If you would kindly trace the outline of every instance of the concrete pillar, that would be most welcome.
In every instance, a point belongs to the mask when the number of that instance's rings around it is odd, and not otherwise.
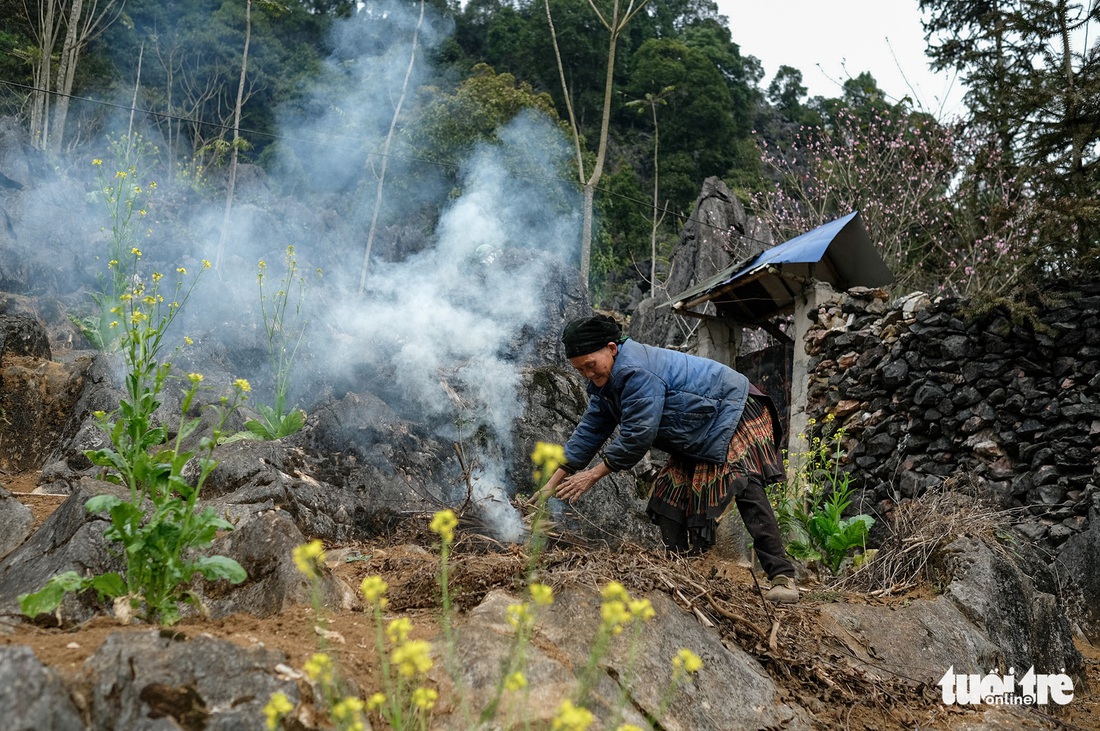
[[[809,415],[807,413],[809,382],[809,358],[805,349],[805,337],[816,319],[816,312],[819,305],[837,294],[828,283],[815,280],[802,290],[802,297],[796,301],[791,335],[794,341],[791,383],[790,415],[787,450],[788,462],[788,480],[792,480],[801,466],[800,454],[808,448],[806,441],[799,436],[807,433]]]
[[[695,355],[713,360],[735,368],[742,337],[742,328],[731,324],[727,320],[709,317],[702,321],[698,331]]]

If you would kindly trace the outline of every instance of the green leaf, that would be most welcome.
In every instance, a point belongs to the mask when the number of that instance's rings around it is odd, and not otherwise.
[[[109,494],[105,494],[92,497],[85,504],[85,508],[88,512],[95,513],[101,513],[110,511],[124,502],[117,497]]]
[[[19,595],[18,599],[21,611],[27,616],[33,618],[40,614],[53,612],[59,605],[68,591],[75,591],[83,588],[84,580],[74,571],[68,571],[50,578],[44,586],[37,592]]]
[[[245,422],[245,426],[247,430],[261,439],[266,440],[271,440],[275,438],[274,432],[270,429],[268,425],[258,420],[250,420]]]
[[[247,573],[237,561],[225,556],[216,555],[207,557],[200,557],[192,566],[208,580],[216,580],[223,579],[235,584],[243,582],[247,577]]]
[[[114,598],[122,596],[126,593],[126,586],[124,581],[118,573],[112,572],[91,578],[90,587],[96,590],[101,597],[109,597]]]

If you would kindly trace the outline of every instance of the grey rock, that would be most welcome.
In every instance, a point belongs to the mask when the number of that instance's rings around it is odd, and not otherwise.
[[[783,699],[777,686],[753,658],[736,646],[729,647],[660,592],[649,596],[657,616],[642,628],[631,665],[630,632],[614,639],[606,657],[601,662],[593,694],[595,702],[593,712],[606,726],[625,689],[624,721],[644,727],[648,724],[630,720],[640,714],[655,717],[671,678],[671,660],[680,648],[690,648],[704,659],[704,668],[674,699],[661,717],[662,728],[672,731],[737,731],[768,728],[809,729],[813,724],[805,710]],[[555,602],[538,613],[539,642],[535,648],[535,671],[543,683],[531,683],[540,700],[529,705],[548,715],[576,688],[577,676],[586,666],[599,621],[601,597],[595,590],[572,584],[556,592]],[[504,616],[507,605],[515,599],[496,591],[470,616],[470,622],[483,628],[477,639],[482,641],[491,631],[500,637],[494,642],[464,648],[460,665],[471,680],[493,677],[508,649],[509,627]],[[479,650],[496,645],[496,649],[483,656]],[[458,636],[465,642],[465,626]]]
[[[0,560],[8,555],[29,536],[33,518],[32,511],[0,486]]]
[[[263,707],[274,692],[282,692],[297,706],[301,698],[296,682],[279,678],[275,666],[287,660],[282,652],[261,647],[242,648],[229,641],[201,636],[188,640],[181,635],[155,631],[112,634],[85,663],[79,682],[87,688],[89,731],[150,731],[188,729],[215,731],[260,730],[265,728]]]
[[[1041,582],[1052,588],[1054,580],[1038,561],[1019,560],[1028,570],[982,543],[970,538],[959,538],[945,548],[944,562],[953,579],[944,594],[1003,651],[1006,667],[1025,668],[1034,666],[1037,672],[1076,672],[1082,667],[1082,659],[1074,644],[1064,605],[1054,596],[1038,586]],[[1029,549],[1018,545],[1016,552],[1021,553]]]
[[[40,662],[28,646],[0,646],[0,718],[6,731],[83,731],[85,726],[76,707],[57,673]]]
[[[632,318],[629,335],[640,342],[665,347],[683,345],[695,323],[686,323],[665,305],[674,297],[716,274],[733,263],[755,256],[771,245],[771,236],[747,216],[742,205],[721,179],[713,177],[706,179],[693,208],[693,212],[681,233],[680,242],[670,257],[670,271],[664,286],[639,305]]]
[[[109,493],[128,499],[129,491],[113,484],[84,479],[72,494],[54,511],[34,534],[0,562],[0,612],[18,614],[18,595],[36,592],[54,575],[72,570],[82,575],[95,575],[122,569],[114,548],[102,535],[108,524],[104,517],[90,514],[85,509],[85,502],[95,495]],[[90,618],[104,609],[91,591],[78,594],[67,594],[60,608],[61,616],[65,623],[76,623]]]
[[[1094,508],[1091,513],[1088,528],[1079,534],[1069,537],[1063,545],[1056,561],[1059,581],[1075,624],[1092,644],[1100,643],[1100,514]]]
[[[48,335],[42,324],[35,318],[24,315],[0,315],[0,360],[5,356],[27,357],[44,360],[52,360],[52,355]]]
[[[985,672],[1003,659],[1003,652],[948,599],[940,597],[932,600],[917,600],[895,608],[858,604],[824,604],[821,609],[822,627],[847,651],[867,665],[867,671],[882,679],[900,678],[919,683],[935,683],[952,665],[960,672]]]
[[[221,617],[240,612],[260,617],[272,616],[296,604],[308,604],[311,600],[312,586],[290,559],[293,549],[307,540],[283,511],[270,511],[247,522],[216,540],[209,549],[210,554],[227,556],[237,561],[249,573],[246,581],[235,586],[223,581],[203,583],[199,589],[211,616]],[[319,595],[326,606],[351,607],[353,596],[349,590],[327,573],[320,578]]]

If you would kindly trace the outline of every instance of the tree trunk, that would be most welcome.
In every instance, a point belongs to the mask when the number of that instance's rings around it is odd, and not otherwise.
[[[223,223],[215,258],[215,267],[220,266],[228,234],[235,187],[235,179],[238,165],[239,151],[239,130],[244,91],[246,81],[248,57],[251,33],[251,0],[246,0],[246,34],[242,57],[242,65],[234,111],[233,136],[231,147],[231,156]]]
[[[32,31],[38,43],[38,57],[33,61],[32,68],[34,90],[31,112],[31,144],[38,149],[45,149],[47,144],[50,112],[50,93],[53,73],[52,56],[57,34],[57,17],[55,11],[58,0],[39,0],[37,12],[37,28],[32,27]],[[30,19],[31,13],[25,2],[24,7]]]
[[[60,152],[64,134],[70,95],[72,91],[77,60],[83,40],[82,35],[78,33],[83,11],[83,0],[74,0],[67,21],[67,29],[60,56],[55,89],[58,95],[51,126],[49,149],[55,153]]]
[[[365,247],[358,288],[358,295],[362,296],[365,290],[370,256],[376,232],[383,200],[384,184],[389,155],[389,151],[395,132],[400,113],[405,99],[410,78],[413,70],[418,42],[418,34],[424,18],[425,8],[425,0],[421,0],[419,17],[413,33],[409,61],[404,78],[402,87],[382,150],[382,157],[376,191],[374,207]]]

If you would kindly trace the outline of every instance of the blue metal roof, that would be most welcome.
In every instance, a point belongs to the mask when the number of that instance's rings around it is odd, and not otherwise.
[[[792,286],[791,282],[813,279],[828,282],[841,291],[856,286],[878,287],[891,283],[894,277],[877,252],[863,224],[860,213],[856,211],[764,251],[749,261],[737,262],[705,281],[673,298],[673,308],[688,308],[713,299],[718,304],[741,304],[740,309],[753,318],[761,318],[787,308],[792,304],[800,286]],[[751,306],[744,305],[751,300]]]

